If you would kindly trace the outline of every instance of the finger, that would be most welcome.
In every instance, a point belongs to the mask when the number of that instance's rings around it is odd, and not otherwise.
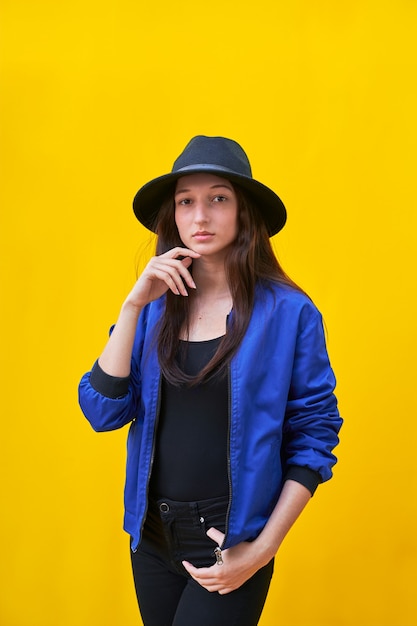
[[[156,278],[163,280],[174,294],[186,296],[189,295],[184,284],[188,284],[191,288],[195,288],[195,284],[190,274],[181,261],[169,260],[156,260],[154,264],[153,271]]]
[[[203,586],[215,586],[219,587],[221,583],[222,577],[220,572],[221,568],[219,568],[215,565],[208,567],[197,568],[187,561],[182,561],[183,566],[192,577]]]
[[[206,533],[208,537],[209,537],[214,541],[220,546],[221,546],[224,540],[225,536],[226,535],[214,527],[210,527]]]
[[[196,287],[193,279],[191,275],[187,270],[192,263],[193,259],[197,259],[202,256],[199,253],[187,248],[177,247],[162,254],[155,258],[155,260],[163,260],[168,259],[177,260],[177,258],[180,263],[180,267],[177,269],[183,278],[190,287],[195,289]],[[184,257],[179,259],[178,257]]]
[[[216,577],[212,574],[214,574],[214,566],[197,568],[185,559],[182,563],[186,570],[194,577],[201,579],[212,580],[216,580]]]
[[[195,576],[197,572],[197,568],[195,568],[192,564],[187,561],[183,560],[185,561],[182,561],[182,564],[186,570],[191,576]]]
[[[176,247],[172,249],[161,255],[161,257],[176,258],[180,256],[187,257],[195,258],[196,259],[202,256],[198,253],[190,249],[186,248],[178,247]]]
[[[183,566],[195,581],[205,588],[211,591],[217,591],[220,587],[218,579],[210,572],[211,568],[197,568],[187,561],[182,561]]]
[[[187,295],[184,285],[184,281],[190,288],[196,289],[196,286],[191,274],[187,269],[191,264],[193,260],[189,257],[181,260],[171,259],[162,259],[158,256],[155,260],[155,267],[162,271],[166,271],[175,282],[179,290],[183,295]]]
[[[180,267],[179,271],[183,279],[188,285],[190,287],[194,289],[196,289],[196,285],[192,276],[190,272],[188,269],[192,264],[193,258],[192,260],[190,257],[186,257],[180,261],[180,263],[181,267]]]
[[[189,296],[186,290],[183,282],[177,272],[167,266],[160,268],[153,268],[153,276],[159,280],[165,283],[170,290],[176,295]]]

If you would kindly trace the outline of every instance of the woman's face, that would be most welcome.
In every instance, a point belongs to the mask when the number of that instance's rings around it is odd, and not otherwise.
[[[175,192],[175,220],[181,240],[185,246],[203,255],[218,255],[223,253],[233,244],[237,235],[238,213],[238,204],[236,194],[232,185],[227,179],[211,174],[199,173],[181,177],[177,182]]]

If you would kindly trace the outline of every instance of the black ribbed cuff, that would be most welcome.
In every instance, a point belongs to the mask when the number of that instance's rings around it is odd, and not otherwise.
[[[111,399],[116,399],[125,396],[128,392],[130,380],[130,376],[126,377],[114,377],[104,372],[100,367],[97,360],[90,373],[90,384],[97,392]]]
[[[288,467],[287,471],[284,477],[284,481],[289,479],[298,482],[304,486],[310,491],[313,496],[318,486],[322,481],[322,479],[319,473],[309,468],[300,466],[293,465]]]

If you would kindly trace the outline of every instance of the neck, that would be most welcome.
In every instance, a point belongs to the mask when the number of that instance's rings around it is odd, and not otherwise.
[[[205,258],[201,258],[193,262],[193,278],[197,286],[197,290],[196,295],[213,298],[230,295],[230,289],[228,284],[224,267],[224,263],[217,263]]]

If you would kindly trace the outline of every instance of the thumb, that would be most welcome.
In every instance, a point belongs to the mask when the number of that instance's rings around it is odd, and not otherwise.
[[[214,541],[220,546],[221,546],[223,542],[225,537],[224,533],[213,527],[212,527],[206,532],[207,536],[211,538]]]

